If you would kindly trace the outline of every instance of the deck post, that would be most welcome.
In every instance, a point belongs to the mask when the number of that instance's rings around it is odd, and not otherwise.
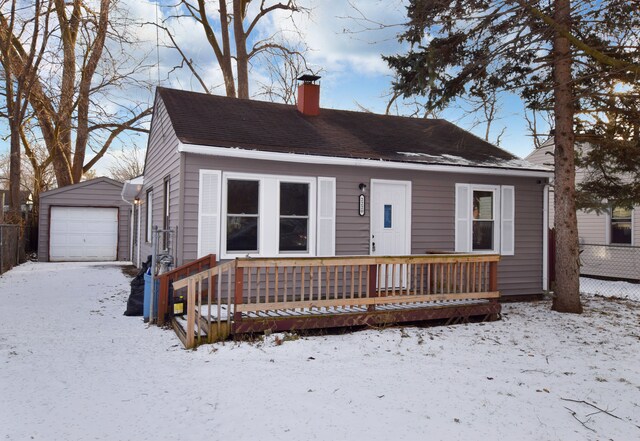
[[[367,293],[369,298],[373,298],[377,297],[377,264],[370,264],[369,267],[369,282],[368,284],[369,288],[369,292]],[[375,304],[370,304],[367,309],[370,313],[375,311]]]
[[[216,284],[212,282],[214,281],[212,277],[209,278],[208,290],[208,294],[210,301],[210,303],[214,302],[216,298]],[[217,266],[217,255],[213,254],[208,255],[210,258],[208,264],[208,269],[211,269]]]
[[[492,261],[491,263],[490,261],[489,276],[489,291],[492,292],[496,292],[498,289],[498,262],[496,261]]]
[[[158,310],[157,325],[160,326],[164,325],[165,320],[167,313],[168,308],[169,292],[169,276],[160,274],[160,282],[158,304]]]
[[[236,265],[235,268],[235,284],[234,307],[234,322],[237,323],[241,321],[242,313],[239,311],[237,311],[237,305],[241,305],[243,303],[244,273],[244,269]]]
[[[194,280],[189,280],[187,287],[187,318],[186,341],[186,348],[190,349],[195,347],[195,323],[196,291],[196,284]]]

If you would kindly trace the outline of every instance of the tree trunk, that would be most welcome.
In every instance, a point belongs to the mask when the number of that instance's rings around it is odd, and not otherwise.
[[[82,71],[76,100],[77,107],[76,145],[72,167],[72,178],[74,182],[80,182],[82,178],[86,151],[89,138],[89,112],[91,88],[91,83],[102,55],[103,50],[109,25],[109,16],[110,0],[101,0],[100,4],[99,21],[94,38],[93,45],[90,50],[88,59]]]
[[[9,218],[11,222],[16,222],[20,219],[21,213],[20,188],[21,174],[21,155],[20,132],[20,122],[15,114],[17,106],[15,102],[11,106],[13,115],[10,115],[9,121],[10,129],[10,161],[9,184]],[[0,206],[0,211],[4,208]]]
[[[573,129],[574,109],[574,96],[572,88],[572,59],[570,41],[556,32],[554,39],[553,56],[555,132],[555,218],[557,246],[556,251],[556,283],[552,309],[559,312],[582,313],[582,308],[579,291],[579,259],[578,236],[575,200],[575,170],[574,143],[575,137]],[[571,24],[570,0],[556,0],[554,19],[563,26],[569,28]]]
[[[234,14],[233,20],[235,44],[236,48],[237,83],[237,88],[238,98],[243,99],[249,99],[248,63],[248,56],[246,48],[246,36],[244,31],[243,22],[244,15],[243,12],[243,6],[244,2],[241,0],[233,0]]]
[[[222,51],[220,56],[216,53],[219,65],[222,71],[225,84],[226,94],[229,97],[236,97],[235,80],[232,67],[229,30],[229,16],[227,11],[226,0],[220,0],[219,3],[220,7],[219,12],[221,24]],[[205,16],[202,20],[206,20]]]

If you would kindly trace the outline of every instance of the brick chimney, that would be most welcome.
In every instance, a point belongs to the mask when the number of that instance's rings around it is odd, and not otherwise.
[[[314,82],[321,78],[315,75],[303,75],[297,79],[303,82],[298,85],[298,92],[297,107],[298,111],[307,116],[315,116],[319,115],[320,107],[319,109],[320,86]]]

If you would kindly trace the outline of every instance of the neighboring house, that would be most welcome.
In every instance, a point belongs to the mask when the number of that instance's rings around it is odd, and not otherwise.
[[[38,251],[38,261],[99,261],[130,260],[131,214],[132,205],[121,197],[123,184],[109,178],[102,177],[41,193],[40,197]]]
[[[2,209],[0,212],[0,224],[4,220],[4,216],[9,210],[10,199],[10,195],[9,190],[4,190],[0,189],[0,206]],[[31,193],[27,190],[20,190],[20,205],[23,216],[27,213],[31,211],[31,206],[33,202],[31,198]]]
[[[319,86],[306,80],[299,88],[298,106],[243,100],[163,88],[157,88],[142,185],[139,192],[126,183],[123,193],[130,202],[138,202],[140,217],[137,265],[151,253],[152,227],[177,228],[177,265],[211,253],[223,260],[247,256],[407,255],[434,252],[500,253],[503,257],[499,267],[499,287],[503,295],[537,295],[545,290],[546,227],[543,214],[544,192],[550,173],[484,141],[443,120],[408,118],[319,108]]]
[[[640,242],[640,217],[636,215],[636,209],[628,209],[612,206],[608,211],[601,213],[591,211],[577,210],[577,216],[579,239],[581,246],[581,274],[586,275],[630,279],[640,279],[640,250],[635,248]],[[543,166],[554,167],[554,142],[552,137],[525,158],[529,162]],[[555,224],[553,185],[549,192],[549,225],[552,229]],[[576,184],[581,183],[588,174],[588,170],[576,168]],[[589,149],[589,145],[576,145],[577,155],[582,155]]]

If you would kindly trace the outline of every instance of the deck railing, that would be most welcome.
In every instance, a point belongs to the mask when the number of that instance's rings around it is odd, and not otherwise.
[[[173,270],[159,275],[158,277],[160,282],[159,286],[158,305],[158,325],[162,326],[169,314],[169,310],[172,284],[177,280],[183,279],[190,276],[198,274],[205,270],[216,266],[217,262],[216,255],[210,254]]]
[[[262,314],[312,314],[320,312],[347,312],[353,310],[373,312],[384,305],[416,305],[431,302],[458,302],[462,300],[496,299],[499,295],[497,288],[497,264],[500,258],[496,255],[454,255],[368,256],[314,258],[241,258],[228,262],[173,283],[174,291],[187,290],[187,312],[184,342],[186,347],[193,347],[206,337],[210,342],[214,336],[226,335],[243,320],[249,320]]]

